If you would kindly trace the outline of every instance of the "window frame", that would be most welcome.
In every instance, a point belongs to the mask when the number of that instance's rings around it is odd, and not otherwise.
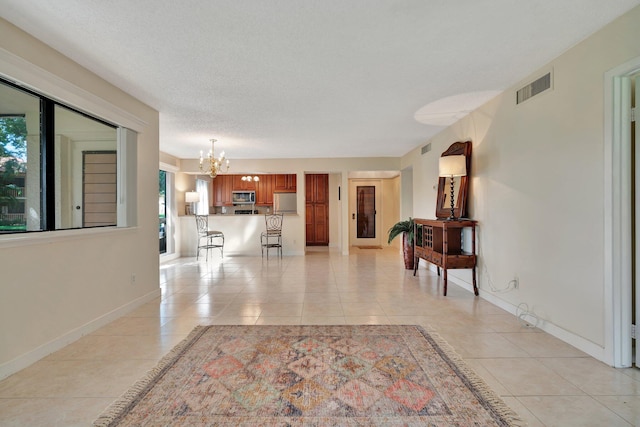
[[[0,74],[0,84],[39,99],[40,128],[39,155],[40,177],[39,181],[40,197],[40,229],[0,233],[0,241],[15,241],[17,236],[31,236],[35,234],[46,232],[54,232],[58,233],[68,231],[85,232],[98,229],[135,228],[137,224],[136,193],[136,180],[137,158],[136,154],[137,133],[106,119],[83,111],[77,107],[55,99],[43,93],[12,81]],[[55,110],[56,106],[66,109],[83,117],[114,129],[116,135],[117,171],[117,219],[115,225],[91,227],[56,228],[56,200],[60,195],[56,194],[55,187]]]

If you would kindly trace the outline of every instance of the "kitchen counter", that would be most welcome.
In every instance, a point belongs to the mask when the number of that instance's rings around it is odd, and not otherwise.
[[[225,236],[225,245],[224,250],[225,256],[261,256],[260,234],[265,230],[264,214],[211,214],[209,218],[209,229],[222,231]],[[296,213],[284,214],[283,229],[283,255],[304,255],[305,237],[305,229],[304,218]],[[181,256],[196,256],[197,235],[194,215],[180,217],[179,223],[180,229],[180,240]],[[212,250],[213,259],[219,259],[220,254],[219,250]],[[275,251],[271,250],[269,256],[275,255]]]

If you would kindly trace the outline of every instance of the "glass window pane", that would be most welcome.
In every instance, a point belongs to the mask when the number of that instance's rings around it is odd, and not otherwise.
[[[115,226],[117,222],[117,132],[115,128],[56,104],[55,109],[55,142],[54,146],[55,158],[55,229],[84,228],[106,226]]]
[[[0,83],[0,233],[10,233],[41,230],[40,163],[40,128],[41,118],[39,98],[7,85]]]
[[[375,231],[376,229],[375,222],[376,217],[375,212],[375,186],[357,186],[356,190],[357,194],[357,238],[376,238]]]

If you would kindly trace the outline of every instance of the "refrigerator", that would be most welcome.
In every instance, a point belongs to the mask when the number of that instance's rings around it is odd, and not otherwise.
[[[274,213],[284,213],[282,214],[291,213],[297,213],[297,193],[274,193],[273,196],[274,203],[273,208]]]

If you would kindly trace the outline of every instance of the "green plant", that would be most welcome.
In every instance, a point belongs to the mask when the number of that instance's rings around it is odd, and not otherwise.
[[[388,244],[390,244],[394,238],[403,233],[407,233],[407,236],[409,245],[413,245],[414,231],[414,221],[411,217],[407,220],[400,221],[393,225],[388,231]]]

